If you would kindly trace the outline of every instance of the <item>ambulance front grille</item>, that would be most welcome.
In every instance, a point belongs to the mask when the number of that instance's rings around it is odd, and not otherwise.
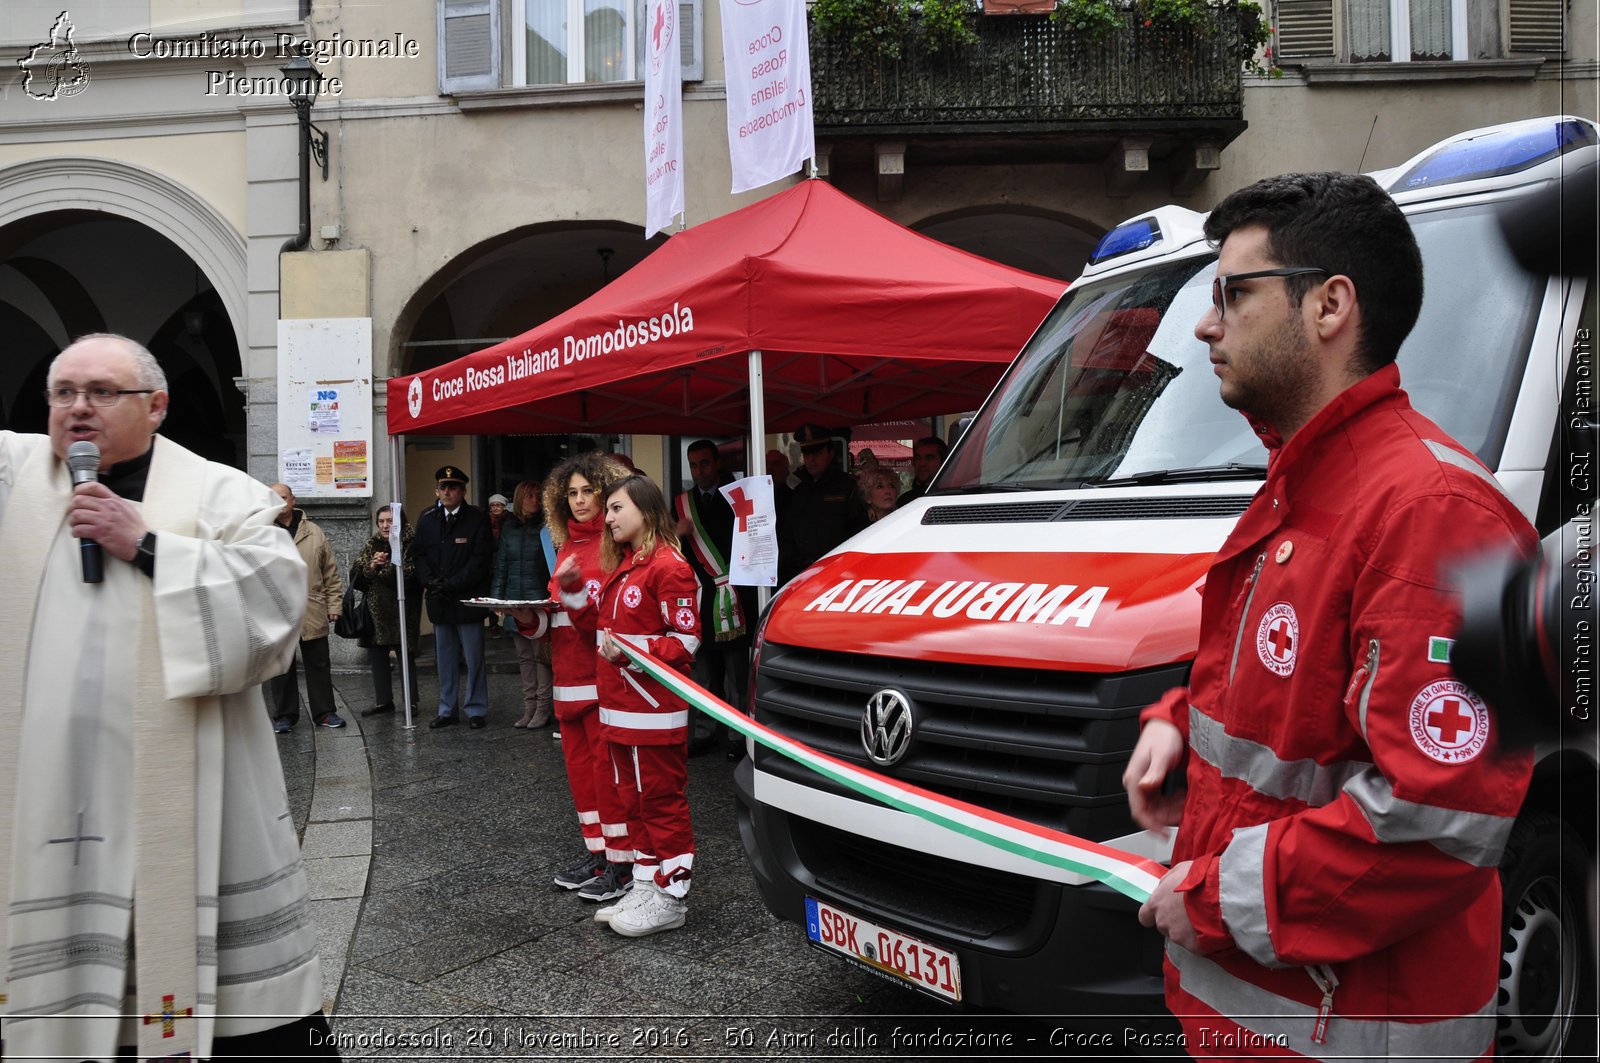
[[[1120,776],[1138,733],[1138,713],[1166,690],[1185,681],[1187,665],[1109,675],[915,661],[807,649],[766,642],[760,653],[756,695],[757,720],[814,749],[954,798],[1096,840],[1132,832]],[[860,737],[867,699],[885,686],[902,691],[913,703],[917,724],[911,747],[899,764],[883,769],[870,762]],[[755,759],[760,770],[841,794],[847,791],[761,746]]]

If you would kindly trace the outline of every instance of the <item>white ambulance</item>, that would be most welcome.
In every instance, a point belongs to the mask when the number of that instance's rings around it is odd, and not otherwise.
[[[1200,624],[1200,587],[1211,558],[1263,479],[1267,453],[1242,416],[1224,406],[1195,324],[1209,306],[1216,256],[1201,234],[1203,216],[1173,205],[1127,222],[1105,236],[1084,273],[1033,336],[958,443],[927,495],[835,549],[781,591],[760,627],[752,703],[758,721],[813,747],[920,787],[1161,860],[1165,844],[1132,826],[1120,778],[1144,707],[1186,678]],[[1055,873],[856,795],[762,747],[737,770],[742,837],[768,907],[803,924],[816,946],[952,1003],[1029,1014],[1096,1016],[1161,1013],[1161,940],[1137,925],[1133,901],[1068,871]],[[1574,514],[1568,455],[1594,445],[1580,412],[1593,410],[1595,297],[1591,278],[1528,272],[1509,254],[1497,225],[1498,212],[1600,155],[1596,126],[1579,118],[1553,117],[1462,133],[1377,176],[1410,218],[1426,262],[1426,302],[1398,361],[1413,403],[1481,457],[1543,535]],[[1499,1039],[1503,1054],[1546,1055],[1568,1040],[1573,1010],[1593,1010],[1594,969],[1584,884],[1596,837],[1596,770],[1592,751],[1544,755],[1503,868],[1508,906]]]

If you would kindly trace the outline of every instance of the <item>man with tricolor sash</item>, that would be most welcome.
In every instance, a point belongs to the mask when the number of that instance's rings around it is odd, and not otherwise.
[[[756,610],[754,588],[734,587],[729,581],[729,563],[735,519],[732,507],[718,489],[732,479],[722,468],[717,446],[708,439],[698,439],[687,446],[687,467],[694,484],[676,496],[674,503],[678,534],[687,547],[686,556],[699,582],[703,641],[695,662],[693,678],[701,686],[741,709],[745,708],[750,666],[750,630]],[[731,749],[736,739],[730,732],[727,739]],[[731,680],[732,691],[725,690]]]

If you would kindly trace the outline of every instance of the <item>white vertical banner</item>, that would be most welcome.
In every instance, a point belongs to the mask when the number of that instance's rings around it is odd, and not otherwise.
[[[646,239],[669,226],[675,216],[685,210],[683,171],[681,43],[678,0],[649,0],[645,33],[646,56],[644,130],[646,190]]]
[[[792,174],[815,154],[806,9],[805,0],[723,0],[720,6],[723,35],[729,141],[734,193],[750,190]]]

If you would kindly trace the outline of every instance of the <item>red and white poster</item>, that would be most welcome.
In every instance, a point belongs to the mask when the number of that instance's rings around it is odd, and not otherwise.
[[[773,480],[769,474],[742,478],[718,489],[728,501],[735,515],[734,531],[728,562],[730,583],[739,586],[777,586],[778,551]]]
[[[671,225],[674,217],[685,210],[683,167],[681,44],[677,0],[649,0],[645,38],[645,119],[644,130],[646,193],[646,239]]]
[[[734,193],[750,190],[791,175],[815,153],[805,0],[726,0],[720,5],[727,93],[727,115]]]

